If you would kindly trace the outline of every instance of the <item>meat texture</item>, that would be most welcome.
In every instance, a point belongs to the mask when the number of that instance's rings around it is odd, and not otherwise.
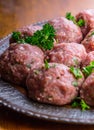
[[[48,58],[50,62],[53,62],[62,63],[68,66],[75,66],[77,67],[82,63],[83,59],[84,61],[87,55],[86,51],[83,45],[76,43],[62,43],[60,44],[59,44],[55,46],[54,47],[52,50],[47,53],[47,60]]]
[[[25,85],[26,78],[30,70],[31,69],[32,69],[36,68],[41,67],[44,62],[44,55],[41,49],[36,46],[32,46],[28,44],[18,44],[15,43],[11,44],[9,48],[1,55],[0,60],[0,71],[1,77],[5,80],[15,84],[21,85]]]
[[[88,53],[85,60],[82,62],[82,66],[84,67],[91,64],[89,63],[93,61],[94,61],[94,51],[92,51]]]
[[[87,52],[94,51],[94,29],[91,29],[89,33],[86,35],[85,39],[81,42],[84,46],[85,47]]]
[[[79,19],[83,19],[85,21],[85,25],[81,27],[82,32],[84,36],[93,28],[94,28],[94,9],[87,9],[89,10],[84,10],[78,13],[76,16],[77,22]]]
[[[91,106],[94,106],[94,73],[93,73],[88,77],[87,78],[83,84],[80,91],[80,95],[83,100],[88,104]]]
[[[78,80],[77,81],[71,72],[70,74],[69,68],[66,66],[62,64],[54,63],[49,63],[49,68],[47,69],[44,67],[40,69],[37,69],[31,70],[28,76],[26,81],[29,97],[40,102],[53,104],[56,105],[62,105],[70,103],[77,95],[78,93],[78,86],[74,87],[74,83],[77,82],[77,85],[80,86],[81,86],[82,82],[83,82],[84,78],[82,78]]]
[[[80,43],[82,39],[82,34],[80,28],[71,21],[70,21],[63,17],[61,17],[48,21],[55,29],[56,31],[56,41],[60,42],[58,43],[67,42],[75,42]]]

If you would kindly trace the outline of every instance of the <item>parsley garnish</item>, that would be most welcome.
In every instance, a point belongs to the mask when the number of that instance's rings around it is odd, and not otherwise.
[[[73,81],[72,84],[73,86],[77,87],[78,86],[78,82],[77,81]]]
[[[81,27],[85,25],[85,21],[83,19],[79,19],[79,21],[77,21],[77,25]]]
[[[21,43],[30,43],[28,44],[39,46],[39,47],[44,49],[47,50],[51,50],[53,48],[54,44],[55,30],[52,25],[49,24],[49,23],[45,23],[47,24],[43,25],[43,29],[42,30],[38,30],[32,35],[34,36],[25,36],[23,37],[25,38],[21,37],[21,33],[19,32],[13,32],[12,37],[16,42]]]
[[[90,106],[86,104],[84,100],[79,98],[78,96],[72,103],[71,105],[73,108],[80,107],[82,111],[89,109],[90,109]]]
[[[47,60],[45,60],[44,64],[45,62],[45,69],[49,69],[50,68],[49,64]]]
[[[73,23],[81,27],[85,25],[85,21],[83,19],[79,19],[77,22],[76,19],[71,13],[72,12],[67,12],[66,14],[66,18],[69,20],[73,21]]]
[[[66,18],[69,20],[73,21],[73,23],[76,23],[76,20],[74,16],[72,16],[71,12],[67,12],[66,14]]]
[[[74,75],[76,79],[82,78],[82,74],[79,68],[71,67],[70,68],[70,72],[74,74],[72,75]]]
[[[94,31],[90,33],[92,34],[89,35],[89,37],[93,35],[94,35]]]
[[[83,70],[82,70],[85,75],[85,76],[89,76],[92,72],[94,68],[94,61],[93,61],[89,63],[91,64],[85,67],[83,67]]]

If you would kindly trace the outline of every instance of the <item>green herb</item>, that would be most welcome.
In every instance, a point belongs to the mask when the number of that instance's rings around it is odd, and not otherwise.
[[[82,111],[89,109],[90,109],[90,106],[87,105],[83,99],[81,99],[80,104]]]
[[[74,74],[72,75],[74,75],[76,79],[82,78],[82,74],[79,68],[71,67],[70,68],[70,72]]]
[[[14,32],[12,33],[12,37],[15,41],[19,41],[21,36],[21,33],[19,32]]]
[[[75,57],[74,56],[73,60],[76,65],[80,64],[79,63],[77,58]]]
[[[90,109],[90,106],[87,105],[84,100],[79,98],[78,96],[72,103],[71,105],[73,108],[80,107],[82,111],[89,109]]]
[[[47,60],[45,60],[44,64],[45,62],[45,69],[49,69],[50,68],[49,64]]]
[[[94,36],[94,31],[90,33],[92,34],[89,35],[90,38],[93,34]]]
[[[39,74],[39,70],[34,70],[35,75],[36,74]]]
[[[70,13],[72,12],[67,12],[66,14],[66,18],[69,20],[74,21],[72,22],[76,24],[76,20],[75,17]]]
[[[16,42],[21,43],[28,43],[32,45],[36,45],[40,47],[41,48],[45,49],[46,50],[51,50],[53,48],[54,44],[55,30],[52,25],[48,24],[50,23],[45,23],[47,24],[43,25],[43,29],[42,30],[38,30],[32,35],[34,36],[25,36],[23,37],[25,38],[21,37],[21,33],[19,32],[13,32],[12,37]]]
[[[94,61],[90,62],[90,63],[91,64],[85,67],[83,67],[83,70],[82,70],[85,75],[85,76],[89,76],[93,71],[94,67]]]
[[[85,25],[85,21],[83,19],[79,19],[77,22],[76,19],[71,13],[72,12],[67,12],[66,14],[66,18],[69,20],[73,21],[73,23],[81,27]]]
[[[27,64],[26,66],[27,68],[31,68],[31,64]]]
[[[53,48],[54,44],[53,45],[54,41],[55,33],[55,29],[52,27],[54,26],[52,26],[48,23],[44,25],[42,30],[40,30],[36,31],[32,37],[31,38],[31,43],[32,45],[36,45],[46,50],[49,50]]]
[[[78,86],[78,82],[77,81],[73,81],[72,84],[73,86],[77,87]]]
[[[81,27],[85,25],[85,21],[83,19],[79,19],[79,21],[77,21],[77,25]]]

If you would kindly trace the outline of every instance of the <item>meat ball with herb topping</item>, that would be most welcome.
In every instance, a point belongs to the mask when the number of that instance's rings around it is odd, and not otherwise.
[[[69,103],[77,96],[78,92],[78,86],[80,87],[84,79],[83,77],[77,80],[73,75],[74,74],[70,73],[70,69],[66,66],[62,64],[54,63],[49,63],[48,69],[47,67],[46,69],[44,65],[44,67],[39,69],[35,69],[30,71],[26,81],[28,92],[29,97],[40,102],[53,104],[56,105],[64,105]]]
[[[94,9],[86,9],[88,10],[84,10],[78,13],[76,16],[77,21],[79,21],[79,19],[83,19],[85,21],[85,25],[81,27],[82,32],[84,36],[90,31],[90,29],[94,28]]]
[[[93,30],[89,30],[91,31],[89,32],[81,43],[82,44],[83,44],[86,49],[87,52],[94,51],[94,29],[91,29]]]
[[[60,43],[62,44],[55,45],[53,49],[47,53],[47,57],[45,58],[49,59],[50,62],[53,62],[62,63],[68,66],[74,66],[78,67],[85,58],[86,58],[87,54],[85,49],[83,45],[75,43]]]
[[[92,51],[88,53],[85,60],[82,62],[82,66],[84,67],[85,66],[90,65],[91,62],[94,61],[94,51]]]
[[[75,24],[71,21],[70,21],[63,17],[61,17],[51,20],[48,21],[54,28],[56,31],[56,37],[55,38],[58,43],[67,42],[75,42],[80,43],[83,37],[82,38],[82,33],[80,28]]]
[[[15,84],[21,85],[25,85],[26,78],[30,70],[31,69],[32,69],[36,68],[41,67],[44,62],[44,54],[41,49],[36,46],[32,46],[28,44],[18,44],[15,43],[11,44],[7,50],[1,55],[0,60],[0,71],[1,77],[5,80]]]
[[[94,106],[94,72],[89,76],[88,76],[86,80],[84,82],[81,88],[80,93],[81,98],[89,105],[92,106]]]

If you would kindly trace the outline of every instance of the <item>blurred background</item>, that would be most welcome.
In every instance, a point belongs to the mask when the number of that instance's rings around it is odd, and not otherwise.
[[[80,11],[81,10],[90,8],[94,8],[94,1],[92,0],[59,0],[0,0],[0,38],[4,37],[5,36],[17,28],[21,27],[25,25],[29,25],[29,24],[44,20],[54,18],[60,16],[64,16],[66,12],[72,12],[74,14]]]

